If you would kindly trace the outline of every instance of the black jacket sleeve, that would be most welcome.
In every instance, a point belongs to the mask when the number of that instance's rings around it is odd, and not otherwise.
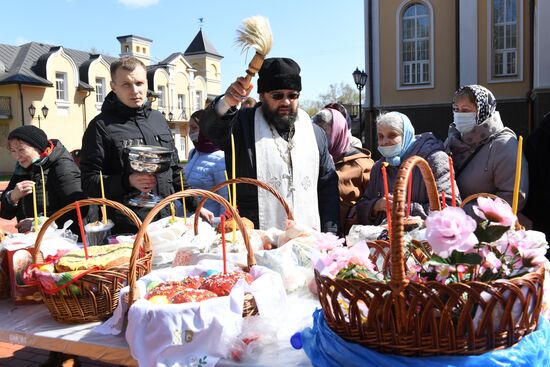
[[[14,179],[13,175],[8,185],[2,194],[1,198],[0,211],[0,218],[7,219],[11,219],[15,217],[17,213],[17,206],[12,205],[8,200],[7,195],[10,191],[14,189],[18,181]]]
[[[338,178],[332,158],[329,153],[328,148],[328,143],[325,132],[318,126],[314,124],[313,126],[319,151],[319,166],[318,191],[318,202],[321,225],[321,231],[328,232],[337,233],[339,217],[339,208],[340,202],[338,184]]]
[[[101,197],[100,180],[100,173],[106,165],[105,161],[106,155],[110,148],[110,143],[107,132],[101,120],[93,120],[89,125],[83,136],[82,145],[80,167],[82,174],[81,178],[82,182],[82,188],[85,195],[89,197]],[[103,176],[105,195],[109,198],[120,197],[129,191],[128,175],[122,172],[107,174],[103,172]]]

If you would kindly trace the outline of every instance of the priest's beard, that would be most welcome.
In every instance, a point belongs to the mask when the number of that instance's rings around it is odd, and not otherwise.
[[[293,105],[277,107],[272,110],[267,103],[262,103],[261,107],[265,118],[268,123],[275,127],[278,132],[288,132],[295,122],[297,118],[298,110],[297,105],[293,107]]]

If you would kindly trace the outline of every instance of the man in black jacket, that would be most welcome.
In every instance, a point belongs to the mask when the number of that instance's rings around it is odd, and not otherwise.
[[[286,58],[267,58],[259,72],[258,91],[261,101],[253,108],[236,108],[251,93],[252,86],[247,87],[244,78],[239,78],[229,86],[224,95],[217,98],[210,104],[200,122],[201,131],[225,152],[226,167],[232,167],[232,136],[235,147],[236,176],[255,178],[274,187],[288,203],[297,221],[323,231],[337,232],[339,207],[338,178],[329,152],[325,133],[317,126],[312,124],[310,118],[305,111],[299,109],[299,94],[301,90],[300,68],[294,60]],[[265,229],[272,227],[284,228],[286,219],[282,207],[270,194],[251,185],[238,185],[237,190],[237,206],[241,215],[253,221],[256,228]]]
[[[82,188],[88,197],[100,197],[100,172],[103,176],[106,198],[124,203],[129,196],[142,192],[150,192],[165,197],[180,190],[179,172],[182,168],[179,163],[178,155],[171,132],[165,119],[160,112],[150,109],[147,104],[147,87],[146,67],[139,59],[131,57],[124,57],[111,64],[111,91],[106,97],[100,114],[91,121],[83,136],[80,165],[82,173]],[[149,145],[165,147],[173,150],[171,166],[167,171],[155,175],[146,173],[131,173],[124,159],[124,148],[137,145]],[[117,233],[135,232],[135,228],[125,216],[119,213],[111,213]],[[151,208],[131,207],[142,220]]]

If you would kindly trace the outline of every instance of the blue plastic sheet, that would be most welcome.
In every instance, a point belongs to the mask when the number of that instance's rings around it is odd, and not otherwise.
[[[305,328],[301,334],[301,343],[306,353],[314,366],[323,367],[335,366],[388,367],[439,367],[443,366],[450,367],[550,367],[550,322],[541,317],[537,330],[523,338],[519,343],[512,347],[475,356],[448,356],[426,357],[407,357],[380,353],[355,343],[347,342],[332,331],[328,326],[321,310],[317,310],[313,315],[314,319],[313,328]]]

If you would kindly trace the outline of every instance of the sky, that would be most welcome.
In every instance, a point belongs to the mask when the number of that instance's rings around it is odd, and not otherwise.
[[[200,29],[199,18],[203,18],[202,31],[222,56],[222,91],[239,76],[243,76],[253,53],[242,54],[241,49],[235,46],[236,32],[243,19],[256,15],[266,16],[270,21],[273,37],[273,46],[268,57],[289,57],[298,62],[302,70],[302,100],[316,100],[319,94],[327,93],[330,85],[344,83],[354,86],[352,74],[356,67],[365,69],[363,0],[257,0],[201,0],[197,1],[179,0],[21,0],[6,2],[0,27],[0,43],[18,45],[33,41],[85,51],[95,50],[118,58],[121,47],[116,37],[131,34],[152,39],[151,56],[158,62],[174,52],[184,52]],[[253,89],[252,96],[258,97]]]

